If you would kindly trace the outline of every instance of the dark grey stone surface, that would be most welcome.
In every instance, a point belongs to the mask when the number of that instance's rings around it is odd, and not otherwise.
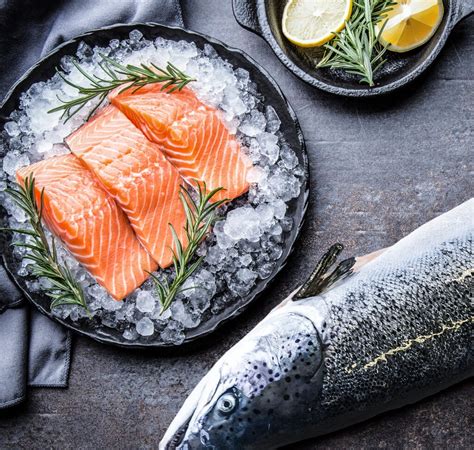
[[[19,408],[0,413],[0,448],[155,448],[165,429],[192,388],[220,355],[241,337],[305,278],[322,252],[336,240],[346,244],[346,255],[362,254],[390,245],[426,221],[471,197],[474,191],[473,137],[474,119],[473,89],[474,85],[474,17],[467,19],[455,29],[439,59],[418,82],[406,89],[384,98],[359,100],[335,97],[304,85],[279,63],[263,40],[240,28],[233,19],[229,0],[185,0],[184,5],[185,18],[189,27],[213,36],[248,52],[273,74],[298,114],[307,141],[311,166],[312,190],[306,226],[287,267],[270,290],[242,316],[209,338],[175,354],[129,351],[103,346],[84,338],[76,339],[69,390],[38,389],[31,392],[28,402]],[[291,447],[299,449],[384,448],[398,449],[474,448],[473,424],[474,420],[474,382],[468,381],[434,397],[326,437]]]

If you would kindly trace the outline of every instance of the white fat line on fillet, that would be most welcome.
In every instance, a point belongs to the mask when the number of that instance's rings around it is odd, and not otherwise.
[[[227,140],[226,132],[218,126],[214,127],[213,128],[211,124],[212,130],[211,138],[212,137],[212,141],[208,140],[208,144],[204,149],[208,151],[205,157],[201,159],[201,170],[203,178],[209,180],[215,180],[215,172],[219,170],[219,165],[216,160],[220,159],[221,161],[226,156],[225,148],[225,144]],[[208,176],[209,168],[210,163],[211,167],[210,173]]]

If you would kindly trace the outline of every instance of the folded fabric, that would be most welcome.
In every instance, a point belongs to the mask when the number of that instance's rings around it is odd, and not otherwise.
[[[0,56],[7,69],[0,74],[0,96],[4,95],[10,87],[30,66],[56,46],[65,41],[89,30],[117,23],[154,22],[183,27],[182,13],[178,0],[21,0],[3,0],[0,4]],[[42,387],[67,387],[70,364],[71,337],[68,331],[30,307],[23,299],[21,294],[0,263],[0,409],[15,405],[25,399],[27,386]]]
[[[31,66],[42,56],[61,43],[82,33],[100,27],[117,23],[155,22],[176,26],[183,26],[183,21],[179,0],[40,0],[3,0],[0,4],[0,53],[4,66],[8,68],[0,76],[0,95],[4,95],[9,87]]]
[[[7,310],[0,314],[0,409],[16,405],[25,398],[27,387],[66,387],[69,373],[71,348],[71,335],[60,326],[35,310],[25,304]]]
[[[70,363],[71,335],[63,328],[35,310],[31,310],[24,300],[22,294],[9,277],[3,266],[0,266],[0,292],[1,296],[0,331],[0,408],[11,407],[24,399],[27,385],[36,386],[66,387]]]

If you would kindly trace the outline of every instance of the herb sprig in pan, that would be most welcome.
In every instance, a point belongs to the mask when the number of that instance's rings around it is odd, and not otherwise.
[[[151,274],[156,286],[158,295],[162,308],[162,312],[168,309],[177,294],[183,291],[183,284],[201,264],[203,257],[199,257],[193,263],[192,261],[201,242],[204,238],[217,217],[216,210],[227,200],[225,199],[212,202],[213,197],[224,188],[217,188],[206,194],[206,185],[201,186],[197,183],[197,200],[194,200],[189,190],[183,187],[181,188],[180,199],[183,205],[186,216],[185,232],[187,243],[185,247],[178,237],[176,231],[170,223],[170,225],[176,250],[173,251],[173,264],[175,271],[175,276],[171,284],[167,280],[161,281],[156,275]]]
[[[24,184],[17,189],[6,189],[5,191],[27,215],[31,229],[4,228],[3,230],[30,236],[30,242],[16,242],[12,245],[28,249],[29,253],[23,257],[32,261],[32,273],[35,277],[48,279],[52,286],[45,289],[45,293],[52,299],[51,309],[61,305],[77,305],[84,308],[90,316],[82,288],[74,278],[67,265],[61,265],[58,260],[54,237],[49,245],[42,222],[44,199],[44,190],[41,191],[40,203],[38,206],[35,194],[35,180],[32,173],[25,179]]]
[[[189,83],[195,80],[184,73],[168,61],[166,68],[161,68],[152,63],[148,66],[144,64],[137,66],[127,64],[125,66],[102,54],[102,60],[99,65],[104,73],[103,77],[89,74],[74,60],[73,64],[77,69],[91,84],[87,86],[81,86],[69,80],[58,70],[59,76],[69,85],[78,90],[79,96],[72,100],[63,100],[58,97],[63,104],[48,111],[50,113],[61,111],[63,112],[62,117],[66,121],[83,108],[90,100],[98,99],[98,102],[88,116],[90,117],[106,99],[109,93],[115,89],[123,86],[122,91],[131,88],[137,90],[146,85],[156,83],[164,83],[161,89],[170,92],[183,89]]]
[[[387,61],[383,58],[387,48],[378,43],[379,34],[383,31],[383,26],[377,34],[376,27],[377,23],[384,19],[386,14],[395,3],[391,0],[354,0],[354,4],[352,14],[344,29],[336,34],[334,38],[324,45],[325,51],[324,56],[316,67],[326,67],[336,69],[341,69],[361,77],[360,82],[366,82],[370,87],[374,85],[373,77],[375,72]]]

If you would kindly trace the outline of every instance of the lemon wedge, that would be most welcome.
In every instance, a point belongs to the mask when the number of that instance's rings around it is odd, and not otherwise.
[[[284,10],[282,21],[282,29],[285,36],[293,43],[302,47],[313,47],[320,46],[324,44],[334,37],[334,33],[342,30],[351,15],[352,9],[352,0],[289,0]]]
[[[436,31],[441,22],[444,13],[444,9],[442,0],[398,0],[386,16],[384,28],[379,36],[379,41],[382,45],[387,46],[388,50],[401,53],[406,52],[422,45],[428,41]],[[377,25],[377,34],[384,23],[382,22]]]

